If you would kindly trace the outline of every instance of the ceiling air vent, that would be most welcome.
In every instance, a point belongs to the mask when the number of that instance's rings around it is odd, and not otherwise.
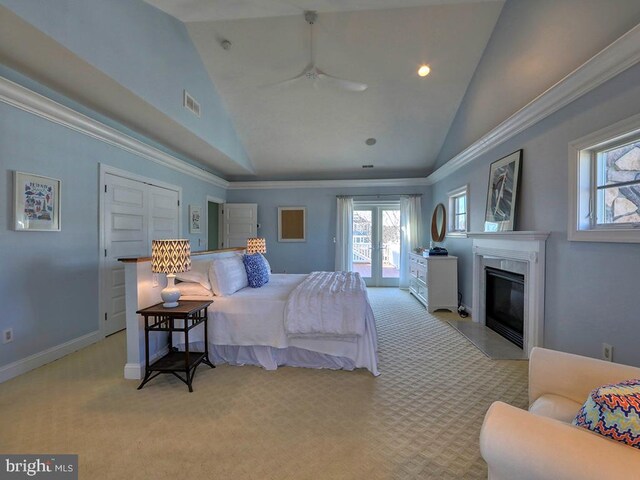
[[[185,90],[184,91],[183,102],[183,106],[190,111],[199,118],[201,115],[201,108],[199,103]]]

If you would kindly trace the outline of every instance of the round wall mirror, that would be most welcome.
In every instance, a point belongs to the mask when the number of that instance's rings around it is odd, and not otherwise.
[[[441,203],[435,207],[432,217],[431,228],[431,237],[434,242],[443,242],[446,232],[446,211],[444,205]]]

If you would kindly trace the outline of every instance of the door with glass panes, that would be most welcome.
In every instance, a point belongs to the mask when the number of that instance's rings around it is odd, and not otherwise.
[[[384,204],[371,204],[354,202],[352,249],[353,271],[359,272],[368,286],[398,286],[400,271],[400,209],[398,201]]]

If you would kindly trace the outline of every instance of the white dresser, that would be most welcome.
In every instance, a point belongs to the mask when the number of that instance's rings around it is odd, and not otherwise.
[[[457,256],[438,256],[424,257],[418,254],[410,253],[410,272],[411,278],[409,290],[419,301],[425,305],[430,313],[439,309],[447,309],[453,312],[457,311],[458,297],[457,266]]]

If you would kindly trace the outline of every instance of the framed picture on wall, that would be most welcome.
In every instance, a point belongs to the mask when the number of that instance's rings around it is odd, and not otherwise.
[[[485,218],[485,226],[484,230],[487,232],[510,231],[514,230],[517,199],[521,168],[522,156],[522,150],[519,150],[492,163],[490,169]]]
[[[306,207],[298,207],[278,207],[278,242],[306,242]]]
[[[192,234],[196,234],[201,233],[201,206],[189,205],[189,232]]]
[[[61,181],[53,178],[16,171],[14,175],[14,218],[16,231],[61,231]]]

